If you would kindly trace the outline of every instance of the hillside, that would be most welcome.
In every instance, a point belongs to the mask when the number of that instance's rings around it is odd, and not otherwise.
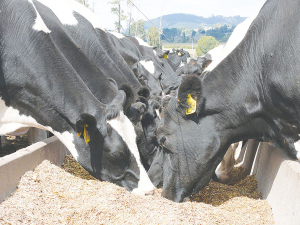
[[[232,25],[236,25],[242,22],[246,19],[246,17],[234,16],[235,17],[214,16],[206,18],[199,16],[188,14],[178,13],[180,14],[171,14],[162,16],[161,24],[161,28],[177,28],[183,26],[186,28],[191,29],[198,29],[200,24],[204,24],[208,26],[212,26],[214,24],[220,23]],[[150,20],[155,24],[155,26],[159,27],[160,25],[160,18],[161,17]],[[152,27],[152,24],[148,21],[144,24],[145,29]]]

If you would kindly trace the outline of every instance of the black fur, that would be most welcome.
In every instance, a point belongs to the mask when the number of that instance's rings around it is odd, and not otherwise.
[[[178,98],[178,104],[184,116],[185,112],[185,110],[188,108],[187,99],[188,94],[190,94],[193,99],[197,102],[197,108],[201,105],[202,99],[202,84],[200,79],[198,75],[193,74],[189,74],[183,81],[178,90],[178,95],[177,100]]]
[[[139,88],[137,92],[138,95],[141,96],[145,97],[147,100],[150,96],[150,91],[148,87],[144,86],[143,86]]]

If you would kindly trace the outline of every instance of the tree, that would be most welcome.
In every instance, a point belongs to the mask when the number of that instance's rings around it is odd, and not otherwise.
[[[78,2],[82,4],[88,8],[92,11],[94,12],[94,2],[92,6],[88,3],[88,0],[75,0]]]
[[[178,35],[182,34],[182,33],[186,28],[183,26],[179,26],[181,27],[177,28],[177,33]]]
[[[169,29],[170,28],[164,28],[163,30],[163,34],[165,35],[161,35],[161,39],[163,40],[167,40],[167,38],[172,41],[174,41],[174,37],[178,36],[177,35],[177,28],[173,28]]]
[[[198,29],[198,33],[201,34],[205,34],[205,28],[201,25]]]
[[[131,36],[131,23],[133,23],[134,19],[133,21],[132,14],[132,10],[133,4],[134,3],[130,2],[134,0],[128,1],[130,0],[127,0],[127,6],[129,7],[128,20],[127,19],[128,23],[128,35]]]
[[[203,36],[198,40],[198,44],[196,48],[196,52],[197,56],[201,56],[204,55],[210,50],[218,46],[219,46],[219,42],[213,37],[209,36]]]
[[[145,37],[145,32],[144,25],[145,21],[143,20],[137,20],[139,21],[134,21],[131,26],[130,29],[130,34],[135,35],[133,36],[140,37],[142,39],[146,38]]]
[[[111,12],[116,15],[118,16],[118,20],[116,21],[115,22],[115,26],[118,31],[119,34],[122,27],[121,23],[124,19],[125,21],[127,17],[124,13],[124,10],[121,9],[121,1],[123,0],[115,0],[111,2],[108,2],[114,6],[114,7],[111,8]]]
[[[159,38],[160,34],[158,30],[155,26],[152,26],[152,27],[148,29],[146,33],[146,37],[147,41],[150,46],[155,46],[160,48]]]
[[[206,31],[206,35],[209,36],[211,36],[215,38],[219,41],[223,42],[227,41],[229,37],[233,31],[235,27],[236,26],[230,27],[227,25],[217,24],[214,29],[208,30]]]
[[[194,30],[192,30],[192,34],[191,35],[192,41],[194,41],[194,36],[196,35],[196,31]]]
[[[196,31],[194,30],[192,30],[192,36],[193,38],[196,34]]]
[[[182,34],[182,43],[185,43],[186,41],[185,31],[183,31]]]

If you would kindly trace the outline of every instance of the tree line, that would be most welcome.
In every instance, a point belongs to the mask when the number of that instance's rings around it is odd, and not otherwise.
[[[219,26],[212,29],[206,30],[202,27],[199,27],[198,31],[191,29],[187,29],[182,26],[178,28],[164,28],[161,34],[157,27],[153,26],[145,31],[145,27],[144,29],[145,20],[139,19],[136,22],[132,16],[133,1],[126,0],[127,5],[129,10],[126,15],[123,9],[123,6],[121,6],[121,2],[125,0],[114,0],[109,2],[111,5],[111,11],[117,18],[115,22],[115,29],[120,33],[123,28],[122,21],[127,21],[127,29],[125,35],[138,37],[142,39],[147,41],[150,46],[154,46],[162,48],[161,44],[161,40],[165,40],[169,42],[174,42],[175,37],[181,37],[180,43],[185,43],[190,41],[190,39],[194,39],[196,34],[200,34],[201,38],[197,42],[196,53],[198,57],[205,54],[210,50],[219,45],[219,42],[226,42],[233,31],[235,26],[230,27],[226,25]],[[94,6],[89,4],[88,0],[75,0],[77,1],[94,11]]]
[[[175,42],[175,37],[181,37],[180,42],[183,43],[191,42],[191,39],[197,34],[203,35],[206,36],[211,36],[213,37],[220,42],[226,42],[230,36],[236,26],[233,26],[223,25],[221,26],[206,30],[202,27],[201,28],[200,26],[198,30],[190,29],[185,29],[184,27],[176,28],[164,28],[163,31],[163,35],[161,35],[161,39],[163,40]]]

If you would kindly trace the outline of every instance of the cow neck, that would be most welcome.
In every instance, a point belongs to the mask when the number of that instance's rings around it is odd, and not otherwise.
[[[250,49],[241,45],[245,45],[245,40],[213,70],[202,78],[203,89],[203,93],[205,104],[203,111],[204,115],[212,115],[216,123],[216,129],[223,130],[236,129],[239,124],[247,123],[250,119],[258,116],[262,111],[265,104],[265,90],[261,73],[262,69],[262,60],[257,60],[262,58],[262,54],[257,49],[253,49],[252,43],[246,42],[248,46],[254,50],[247,53],[242,51],[241,49]],[[243,132],[249,134],[250,126],[249,129],[244,129]]]
[[[272,138],[272,133],[280,133],[276,129],[278,121],[276,121],[277,116],[284,116],[276,106],[275,108],[271,93],[271,83],[274,89],[274,80],[282,77],[287,74],[290,67],[279,66],[280,61],[279,58],[285,53],[278,50],[283,49],[287,52],[291,45],[287,43],[293,41],[288,38],[283,39],[279,34],[288,33],[284,24],[282,16],[286,14],[278,11],[274,12],[271,2],[267,7],[264,7],[258,17],[254,20],[242,42],[218,65],[209,73],[205,74],[202,78],[205,100],[205,114],[212,114],[219,122],[219,128],[225,130],[227,127],[231,129],[236,128],[235,124],[242,124],[243,129],[238,129],[243,133],[248,135],[247,138],[258,138],[258,132],[266,136],[262,138]],[[290,55],[286,55],[285,61],[288,62]],[[254,119],[250,124],[246,124],[251,118]],[[297,13],[294,9],[290,13]],[[251,133],[250,129],[257,131]],[[261,129],[259,132],[255,126]],[[284,7],[279,9],[284,11]],[[278,37],[276,39],[272,38],[274,36]],[[296,28],[299,25],[294,24]],[[293,22],[298,24],[300,22]]]

